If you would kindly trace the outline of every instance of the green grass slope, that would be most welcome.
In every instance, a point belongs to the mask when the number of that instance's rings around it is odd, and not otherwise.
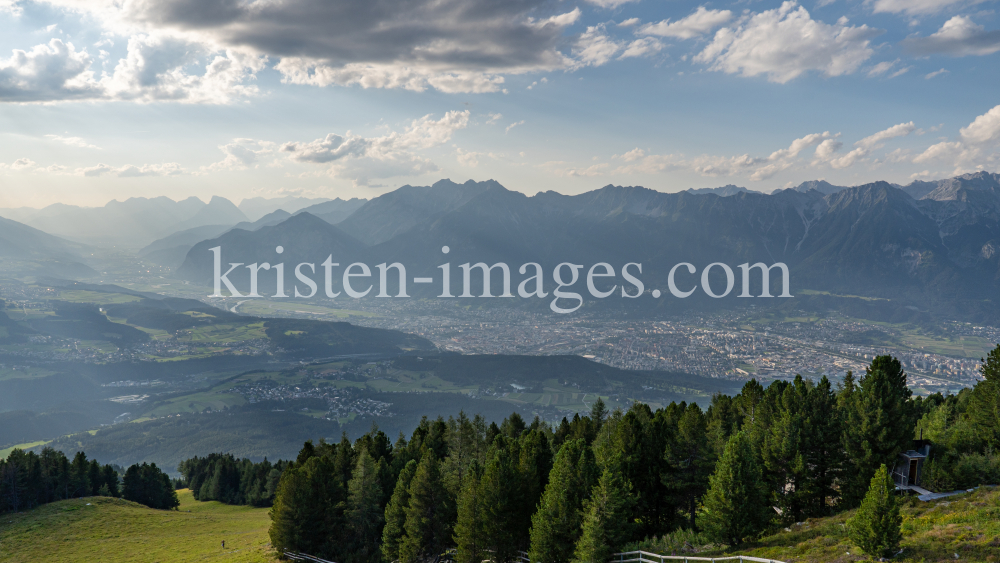
[[[178,491],[181,504],[178,511],[153,510],[138,504],[118,499],[94,497],[57,502],[24,513],[0,515],[0,563],[32,561],[57,561],[65,563],[140,563],[208,562],[221,561],[236,563],[269,563],[277,560],[267,535],[269,523],[268,510],[226,505],[216,502],[196,502],[188,490]],[[226,549],[220,546],[225,539]]]
[[[930,502],[922,502],[913,497],[904,500],[901,510],[903,517],[903,553],[892,561],[928,563],[950,561],[963,561],[981,563],[1000,563],[1000,487],[982,487],[973,492]],[[708,557],[740,554],[797,563],[844,563],[856,561],[871,561],[848,538],[845,522],[855,513],[851,511],[836,516],[808,520],[788,527],[755,543],[733,550],[713,549],[710,545],[688,554]],[[667,536],[659,540],[643,542],[640,547],[645,550],[669,555],[673,551],[680,552],[684,540],[697,542],[698,536],[678,534],[673,538]]]

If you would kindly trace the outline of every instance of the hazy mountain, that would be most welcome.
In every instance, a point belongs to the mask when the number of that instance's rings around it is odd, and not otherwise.
[[[231,228],[231,225],[207,225],[178,231],[155,241],[138,251],[137,255],[141,258],[163,266],[175,269],[181,264],[191,247],[203,240],[215,238]]]
[[[499,183],[492,180],[478,183],[470,180],[460,185],[446,179],[437,182],[431,186],[414,186],[406,185],[367,202],[338,225],[346,233],[367,244],[378,244],[406,231],[421,223],[435,218],[460,207],[477,195],[492,187],[501,187]]]
[[[804,182],[793,188],[795,191],[802,192],[807,192],[810,190],[816,190],[825,195],[831,194],[846,189],[846,187],[833,185],[823,180],[813,180]]]
[[[247,218],[227,199],[216,196],[207,204],[194,196],[177,202],[162,196],[154,198],[130,198],[121,202],[114,200],[102,207],[89,208],[62,204],[54,204],[38,210],[18,209],[0,210],[0,215],[10,218],[19,217],[25,224],[60,237],[89,244],[108,245],[137,249],[146,246],[155,240],[177,231],[207,225],[235,224]]]
[[[702,267],[711,261],[729,264],[786,262],[792,271],[793,288],[909,300],[924,307],[939,301],[990,299],[1000,286],[1000,176],[981,173],[940,182],[936,191],[917,201],[897,185],[880,182],[842,189],[825,195],[818,190],[780,190],[772,194],[744,191],[725,197],[687,191],[669,194],[640,187],[610,186],[572,197],[548,191],[530,197],[492,182],[457,184],[444,181],[429,187],[407,187],[372,200],[333,230],[327,224],[291,219],[266,231],[244,232],[238,240],[221,238],[201,243],[188,256],[178,274],[206,285],[212,278],[210,247],[223,244],[225,262],[285,262],[289,270],[299,262],[321,263],[330,253],[341,265],[360,260],[371,266],[377,283],[376,263],[400,261],[406,265],[408,276],[440,276],[439,263],[451,262],[453,293],[463,283],[457,264],[481,262],[509,264],[516,281],[519,264],[538,261],[549,274],[557,263],[593,264],[606,261],[619,270],[625,262],[641,262],[646,288],[665,289],[670,267],[683,261]],[[413,286],[407,287],[411,295],[438,293],[441,285]],[[366,244],[348,236],[350,228],[373,242]],[[279,243],[288,250],[279,258],[272,250]],[[272,276],[262,271],[260,278],[273,286]],[[286,272],[286,283],[294,283],[294,276]],[[245,274],[238,287],[248,288]],[[450,254],[440,251],[447,244]]]
[[[303,209],[298,212],[308,212],[332,224],[337,224],[343,221],[369,201],[365,199],[354,198],[347,200],[337,199],[332,200],[317,204]]]
[[[90,254],[90,250],[87,246],[65,240],[12,220],[0,218],[0,271],[7,273],[27,273],[42,274],[55,277],[72,278],[97,274],[85,262],[85,255]]]
[[[204,207],[200,208],[194,216],[178,224],[175,228],[184,229],[207,225],[234,224],[248,220],[246,215],[236,207],[237,206],[227,199],[219,196],[212,196],[211,200]]]
[[[182,230],[152,242],[137,253],[139,257],[160,265],[174,269],[178,268],[183,262],[189,250],[197,243],[208,239],[212,239],[234,228],[252,231],[264,226],[270,226],[280,223],[292,215],[281,209],[268,214],[254,222],[244,221],[234,225],[209,225]]]
[[[326,257],[332,255],[344,265],[360,259],[364,254],[364,245],[331,224],[308,213],[300,213],[275,226],[263,227],[257,230],[232,229],[215,239],[200,242],[192,247],[183,263],[177,270],[178,276],[211,284],[213,263],[213,255],[208,249],[218,246],[222,247],[222,262],[227,263],[239,261],[251,256],[259,257],[258,263],[290,263],[286,284],[295,278],[290,269],[302,262],[316,263],[317,273],[322,271],[321,264]],[[250,274],[248,268],[242,267],[234,270],[228,277],[237,288],[249,288]],[[264,270],[259,273],[260,288],[272,290],[275,286],[274,273]],[[275,251],[279,245],[285,250],[281,255]],[[289,284],[285,291],[291,295],[293,290]]]
[[[736,186],[732,184],[729,184],[725,186],[714,188],[691,188],[685,191],[694,194],[714,194],[722,197],[726,197],[734,195],[738,193],[751,191],[752,192],[756,192],[756,190],[749,190],[744,187]]]
[[[327,198],[311,198],[296,196],[286,196],[284,197],[272,198],[256,197],[243,199],[240,203],[238,207],[241,212],[245,214],[247,220],[251,221],[255,221],[268,214],[280,209],[290,213],[294,213],[298,211],[325,201],[330,200]]]

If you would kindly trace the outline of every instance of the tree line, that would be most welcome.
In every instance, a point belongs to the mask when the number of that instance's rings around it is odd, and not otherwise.
[[[963,486],[991,480],[1000,464],[995,451],[1000,445],[1000,345],[982,363],[983,382],[955,397],[913,398],[900,362],[886,355],[875,358],[860,379],[850,373],[836,389],[826,377],[815,383],[801,377],[764,386],[752,379],[734,396],[716,394],[705,411],[695,404],[674,403],[655,411],[641,402],[610,414],[599,399],[587,416],[576,415],[553,426],[536,419],[529,424],[515,412],[498,426],[478,416],[421,421],[408,440],[401,434],[394,444],[376,427],[353,443],[344,436],[338,444],[306,442],[295,460],[285,464],[272,499],[270,539],[277,550],[307,553],[344,563],[429,561],[454,548],[453,558],[463,563],[512,562],[524,550],[532,560],[550,563],[607,561],[610,554],[629,544],[682,529],[703,532],[714,541],[735,547],[779,526],[860,506],[891,507],[884,494],[899,453],[910,448],[921,431],[936,444],[926,473],[960,477]],[[863,530],[865,519],[858,518],[851,530]],[[883,522],[893,522],[892,514],[876,516]]]
[[[205,458],[195,457],[181,462],[178,466],[178,471],[183,475],[182,484],[191,490],[195,499],[202,501],[216,500],[228,504],[247,505],[259,507],[268,507],[272,504],[279,480],[288,462],[282,461],[272,464],[265,458],[261,463],[255,463],[246,458],[238,460],[230,454],[211,454]]]
[[[56,501],[91,496],[119,497],[155,508],[168,509],[177,507],[179,502],[169,477],[153,464],[134,465],[123,471],[119,466],[102,465],[95,460],[88,460],[84,452],[77,452],[71,462],[63,452],[46,447],[39,453],[14,449],[5,460],[0,460],[0,512],[18,512]]]

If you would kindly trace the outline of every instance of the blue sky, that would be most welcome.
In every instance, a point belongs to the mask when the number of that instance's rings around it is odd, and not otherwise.
[[[847,186],[881,179],[902,183],[1000,167],[1000,21],[995,0],[822,0],[818,2],[757,2],[474,0],[331,2],[316,0],[0,0],[0,207],[41,206],[59,202],[93,206],[134,196],[225,196],[236,202],[252,196],[372,197],[406,183],[492,178],[517,191],[578,193],[609,184],[640,185],[667,192],[732,183],[765,192],[818,178]]]

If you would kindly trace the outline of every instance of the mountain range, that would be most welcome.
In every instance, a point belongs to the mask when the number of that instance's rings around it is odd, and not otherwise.
[[[544,191],[532,197],[507,189],[495,181],[456,183],[444,179],[430,186],[405,186],[368,202],[335,226],[305,211],[278,224],[253,231],[235,230],[193,246],[176,274],[207,286],[212,279],[211,247],[223,246],[225,262],[260,263],[320,263],[330,254],[343,265],[358,260],[370,265],[403,261],[410,276],[438,275],[437,266],[445,261],[453,263],[452,288],[462,282],[456,266],[465,262],[508,263],[513,271],[524,262],[539,262],[549,274],[561,261],[587,265],[606,261],[619,270],[626,262],[642,262],[645,287],[667,290],[667,276],[672,265],[688,261],[700,269],[715,261],[735,267],[745,262],[786,263],[791,271],[792,293],[803,289],[901,300],[921,309],[956,300],[990,309],[1000,282],[1000,175],[980,172],[930,183],[924,182],[901,186],[881,181],[832,191],[824,182],[806,190],[786,189],[767,194],[738,190],[724,197],[709,193],[664,193],[640,187],[608,186],[575,196]],[[247,288],[248,274],[236,272],[229,278]],[[261,291],[273,288],[272,276],[261,275]],[[725,287],[725,281],[712,278],[714,287]],[[274,251],[279,244],[286,250],[280,257]],[[447,257],[440,252],[443,246],[451,247]],[[780,281],[772,274],[772,289]],[[722,276],[720,267],[711,273]]]

